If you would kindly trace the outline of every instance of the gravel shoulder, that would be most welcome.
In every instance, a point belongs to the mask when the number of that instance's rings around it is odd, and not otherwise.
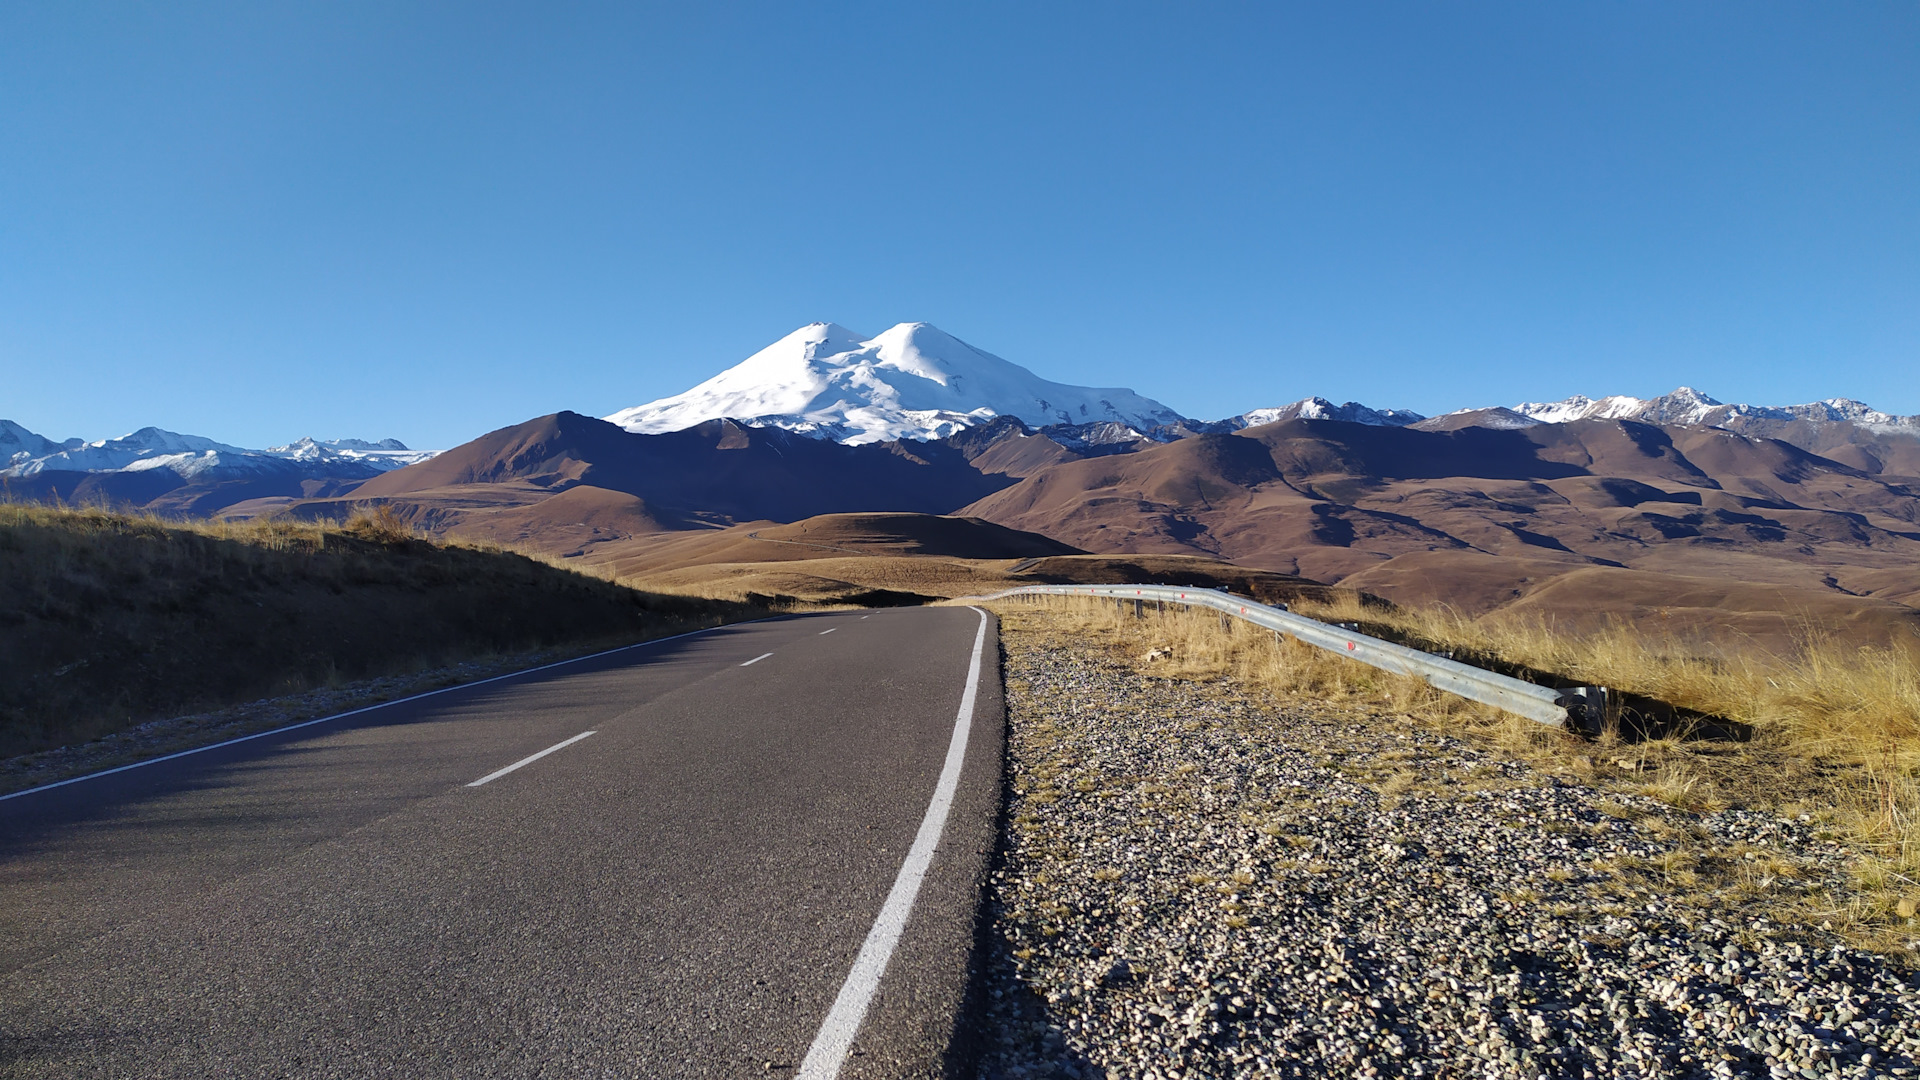
[[[1276,701],[1229,682],[1160,678],[1039,608],[1002,609],[1009,723],[1005,823],[987,897],[979,1074],[982,1078],[1307,1076],[1524,1077],[1920,1077],[1920,979],[1889,958],[1853,949],[1820,928],[1780,923],[1781,895],[1814,894],[1844,881],[1850,853],[1805,822],[1742,809],[1699,814],[1539,772],[1488,747],[1390,715],[1306,700]]]

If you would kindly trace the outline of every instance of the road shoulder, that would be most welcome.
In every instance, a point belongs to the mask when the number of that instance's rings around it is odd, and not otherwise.
[[[1771,923],[1765,890],[1814,890],[1846,868],[1845,852],[1801,823],[1745,810],[1697,813],[1548,776],[1487,748],[1379,712],[1257,697],[1231,682],[1162,678],[1027,609],[1007,612],[1008,803],[987,901],[982,1077],[1329,1075],[1913,1075],[1920,1048],[1920,987],[1912,973],[1812,928]]]
[[[982,898],[998,829],[1006,727],[1004,682],[998,618],[990,614],[970,737],[960,782],[941,843],[905,931],[841,1075],[846,1080],[958,1076],[972,1059],[970,1031],[964,1022]]]

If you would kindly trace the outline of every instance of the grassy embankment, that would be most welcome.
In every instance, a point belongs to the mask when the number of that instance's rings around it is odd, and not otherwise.
[[[502,549],[422,540],[391,516],[360,516],[344,524],[272,520],[245,523],[185,522],[83,509],[0,503],[0,760],[84,742],[163,718],[369,680],[382,680],[376,699],[512,668],[532,654],[549,659],[769,614],[767,605],[648,593]],[[321,706],[365,702],[334,696]]]
[[[1398,714],[1492,744],[1552,774],[1697,812],[1740,807],[1807,819],[1855,853],[1852,886],[1840,893],[1782,898],[1780,917],[1813,925],[1825,923],[1865,946],[1907,954],[1920,939],[1920,669],[1914,650],[1895,642],[1882,647],[1843,645],[1810,630],[1798,652],[1783,656],[1754,651],[1706,660],[1626,625],[1587,635],[1564,635],[1538,623],[1465,618],[1448,611],[1362,606],[1356,597],[1293,604],[1293,610],[1314,618],[1391,628],[1401,637],[1630,691],[1751,726],[1751,741],[1733,742],[1664,738],[1629,742],[1611,734],[1591,741],[1434,690],[1417,679],[1395,676],[1234,620],[1224,629],[1211,611],[1150,611],[1144,624],[1110,601],[1046,597],[1047,606],[1134,663],[1153,647],[1171,651],[1151,669],[1177,678],[1231,677],[1280,697],[1312,696],[1376,713]],[[1638,871],[1658,876],[1664,889],[1767,903],[1770,885],[1796,871],[1764,860],[1728,860],[1703,849],[1697,860]]]

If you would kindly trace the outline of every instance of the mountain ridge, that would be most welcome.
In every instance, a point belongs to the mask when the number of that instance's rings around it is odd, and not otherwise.
[[[7,453],[0,476],[22,478],[45,472],[100,473],[165,469],[190,480],[215,469],[239,473],[281,470],[280,463],[291,463],[311,469],[327,469],[330,476],[366,477],[425,460],[437,451],[413,451],[397,439],[370,441],[352,438],[323,440],[305,437],[288,444],[256,450],[151,426],[114,438],[88,442],[77,438],[59,442],[43,437],[10,420],[0,420],[0,453]]]
[[[717,418],[851,444],[905,440],[935,441],[1009,416],[1075,450],[1150,445],[1299,419],[1442,431],[1473,427],[1510,429],[1599,418],[1722,429],[1756,437],[1775,438],[1871,470],[1920,476],[1920,417],[1885,413],[1853,399],[1835,398],[1788,407],[1724,403],[1688,386],[1648,399],[1623,395],[1462,409],[1432,417],[1406,410],[1313,396],[1212,421],[1190,418],[1130,390],[1077,387],[1052,382],[924,323],[900,323],[872,339],[830,321],[802,327],[686,392],[613,413],[604,419],[636,433],[658,434]]]
[[[1436,416],[1314,396],[1213,421],[1190,418],[1129,389],[1085,387],[1053,382],[925,323],[899,323],[871,339],[837,323],[819,322],[799,328],[687,391],[616,412],[603,418],[633,433],[660,434],[719,419],[853,445],[904,440],[934,441],[1010,418],[1072,450],[1103,453],[1298,419],[1449,432],[1473,426],[1509,429],[1601,418],[1722,429],[1756,437],[1776,438],[1871,472],[1920,475],[1920,415],[1902,417],[1845,397],[1787,406],[1725,404],[1687,385],[1655,398],[1574,395],[1558,401],[1460,409]],[[286,472],[283,462],[295,462],[306,479],[364,479],[432,456],[393,440],[311,439],[257,451],[151,426],[115,439],[55,441],[0,419],[0,477],[24,478],[40,472],[95,473],[168,469],[185,478]]]

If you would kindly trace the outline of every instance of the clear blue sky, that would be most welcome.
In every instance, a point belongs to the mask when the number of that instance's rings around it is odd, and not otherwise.
[[[1059,381],[1129,386],[1206,419],[1315,394],[1425,411],[1588,393],[1657,394],[1686,382],[1723,399],[1778,404],[1841,395],[1920,414],[1920,4],[989,4],[58,4],[0,0],[0,414],[51,436],[103,437],[149,423],[250,445],[351,434],[439,447],[561,407],[600,415],[687,387],[805,322],[831,319],[867,333],[921,319]]]

